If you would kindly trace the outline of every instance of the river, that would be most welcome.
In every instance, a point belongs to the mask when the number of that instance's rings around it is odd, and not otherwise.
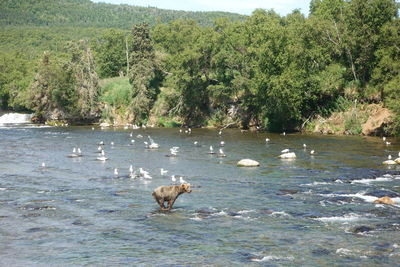
[[[123,266],[127,265],[158,266],[178,265],[185,266],[211,265],[246,266],[396,266],[400,261],[400,165],[390,167],[381,165],[390,153],[395,158],[400,150],[400,139],[390,139],[392,145],[387,145],[378,137],[346,137],[292,134],[283,135],[245,132],[235,129],[223,130],[221,137],[215,129],[193,129],[190,134],[174,129],[105,129],[86,127],[74,127],[58,128],[19,125],[0,128],[0,265],[5,266]],[[150,194],[157,186],[171,184],[171,175],[183,176],[193,187],[193,193],[181,195],[170,212],[162,212]],[[149,172],[153,179],[127,178],[130,164],[136,170],[140,167]],[[250,158],[260,162],[260,167],[240,168],[235,165],[242,158]],[[277,157],[285,147],[296,153],[297,158],[293,160],[282,160]],[[373,204],[374,199],[387,195],[396,200],[396,205]],[[223,158],[208,154],[210,144],[218,151],[221,140],[225,142]],[[103,141],[107,162],[96,161],[99,141]],[[160,145],[160,149],[150,150],[143,146],[149,135]],[[84,156],[77,158],[68,158],[74,147],[80,148]],[[165,157],[173,146],[180,147],[177,157]],[[160,175],[160,167],[169,171],[166,175]],[[120,175],[113,175],[116,167]],[[315,154],[310,156],[310,150],[315,150]]]

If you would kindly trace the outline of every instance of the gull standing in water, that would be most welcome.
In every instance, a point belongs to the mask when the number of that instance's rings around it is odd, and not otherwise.
[[[179,147],[174,147],[170,148],[170,155],[166,155],[169,157],[176,157],[179,149]]]
[[[76,149],[74,146],[72,153],[73,154],[69,154],[68,157],[73,158],[78,157],[80,156],[76,153]]]
[[[176,179],[175,175],[173,175],[172,174],[171,179],[173,183],[174,184],[175,184],[177,180]]]
[[[161,175],[164,175],[168,173],[168,170],[164,170],[162,167],[160,171]]]
[[[105,162],[103,161],[109,160],[107,159],[109,158],[105,157],[105,153],[104,150],[101,150],[101,154],[98,158],[97,156],[97,160],[101,161]]]
[[[150,141],[150,146],[149,144],[148,148],[153,149],[157,149],[159,148],[159,144],[155,143],[153,139],[149,136],[148,137]]]
[[[130,164],[129,170],[130,174],[129,172],[129,178],[133,178],[132,179],[136,177],[136,175],[133,170],[133,166],[131,165]]]
[[[180,184],[187,184],[187,181],[184,180],[182,176],[180,176],[179,179]]]
[[[397,157],[394,161],[398,164],[400,164],[400,151],[398,154],[398,159]]]
[[[220,147],[224,147],[225,146],[225,142],[223,141],[220,142]]]
[[[384,161],[383,164],[386,165],[393,165],[397,164],[396,161],[392,160],[392,156],[390,155],[388,155],[388,160]]]
[[[213,151],[213,147],[211,144],[209,150],[208,154],[215,154],[214,149]]]
[[[221,148],[219,150],[218,157],[226,157],[226,156]]]
[[[117,168],[115,168],[114,171],[114,176],[117,177],[119,176],[119,173]]]

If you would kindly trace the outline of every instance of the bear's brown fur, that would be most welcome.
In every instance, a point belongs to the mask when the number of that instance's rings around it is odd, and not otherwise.
[[[382,204],[386,204],[391,205],[395,204],[395,203],[390,197],[386,196],[379,198],[374,201],[374,203]]]
[[[170,210],[172,207],[175,201],[178,197],[180,195],[183,193],[189,193],[192,191],[190,185],[191,184],[182,184],[180,185],[160,186],[155,189],[152,194],[156,201],[160,206],[161,210]],[[164,202],[168,202],[168,207],[164,207]]]

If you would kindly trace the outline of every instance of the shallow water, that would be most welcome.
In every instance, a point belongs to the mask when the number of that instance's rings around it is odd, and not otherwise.
[[[225,130],[220,138],[216,130],[193,129],[191,134],[179,133],[179,129],[100,130],[87,127],[47,128],[18,126],[0,128],[0,266],[45,265],[49,266],[82,265],[116,266],[125,265],[180,265],[291,266],[296,265],[319,266],[396,266],[400,261],[400,166],[388,167],[381,164],[389,154],[395,157],[400,149],[400,140],[391,139],[392,145],[386,146],[380,138],[319,136],[295,134],[286,136],[264,133],[242,133],[238,130]],[[150,194],[157,186],[170,184],[172,173],[182,177],[193,185],[193,193],[179,196],[171,212],[161,212]],[[140,167],[150,172],[152,180],[126,178],[130,163],[136,169]],[[262,166],[254,168],[238,168],[235,163],[242,158],[251,158],[260,162]],[[210,144],[217,150],[222,139],[226,144],[223,150],[228,157],[222,158],[207,154]],[[389,206],[373,204],[373,200],[386,194],[397,200],[396,205]],[[297,154],[296,160],[281,160],[277,157],[283,148],[289,148]],[[105,142],[106,162],[97,162],[97,144],[100,140]],[[142,141],[148,141],[147,134],[162,146],[156,150],[146,150]],[[67,158],[73,147],[80,147],[84,155],[80,158]],[[178,157],[166,157],[171,146],[180,146]],[[160,168],[168,169],[169,173],[163,177],[160,173]],[[114,177],[114,167],[119,169],[120,177]],[[309,153],[311,148],[317,152],[313,157]],[[272,140],[269,144],[264,143],[267,136]],[[194,146],[193,141],[198,141],[201,147]],[[47,167],[40,167],[43,161]]]

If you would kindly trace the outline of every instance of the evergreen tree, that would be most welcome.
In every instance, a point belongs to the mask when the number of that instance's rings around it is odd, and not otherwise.
[[[151,108],[159,92],[159,85],[162,78],[161,73],[157,65],[153,44],[150,37],[149,26],[145,23],[142,24],[134,25],[132,29],[132,42],[130,46],[130,56],[129,65],[130,67],[129,80],[132,87],[132,97],[131,108],[133,115],[133,121],[136,123],[146,123]]]

